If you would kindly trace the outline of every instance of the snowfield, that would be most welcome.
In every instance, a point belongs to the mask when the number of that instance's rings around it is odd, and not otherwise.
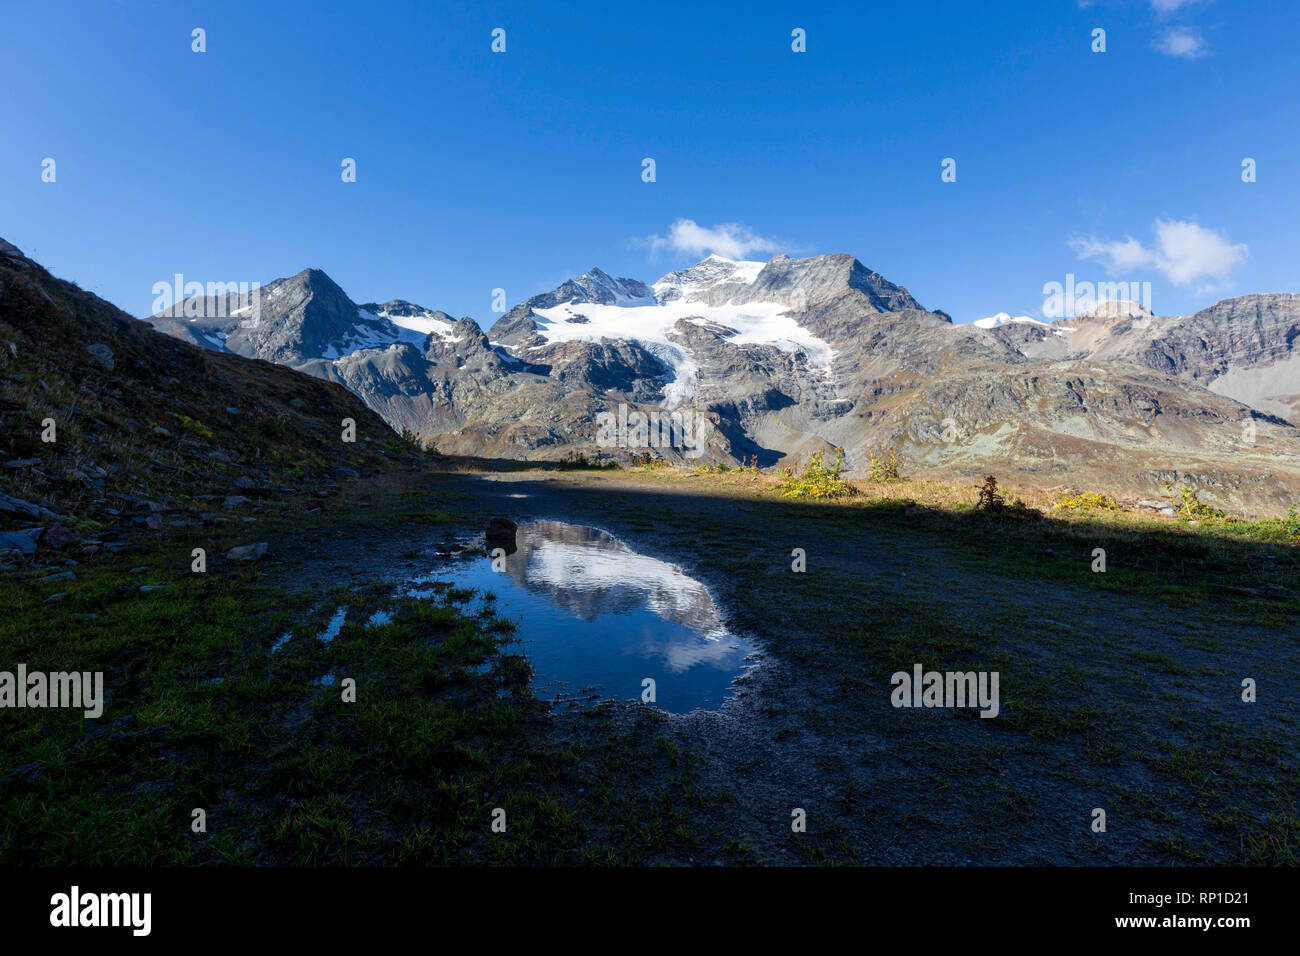
[[[546,344],[531,346],[535,350],[551,344],[575,341],[636,341],[670,367],[674,377],[665,387],[664,408],[673,408],[689,399],[694,391],[698,366],[688,348],[674,340],[674,327],[680,320],[703,326],[722,326],[724,338],[733,345],[766,345],[803,358],[810,366],[820,368],[829,376],[835,353],[829,344],[798,324],[790,314],[790,307],[772,301],[734,305],[710,306],[691,299],[717,283],[736,281],[751,283],[765,264],[760,262],[735,262],[713,255],[694,268],[666,276],[654,285],[656,304],[633,304],[644,300],[620,299],[617,305],[577,302],[533,310],[534,320]]]

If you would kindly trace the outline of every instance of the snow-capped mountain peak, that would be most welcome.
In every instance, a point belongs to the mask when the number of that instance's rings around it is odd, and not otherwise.
[[[1014,317],[1004,311],[992,316],[976,320],[973,324],[979,328],[990,329],[996,328],[1006,324],[1013,323],[1029,324],[1046,327],[1050,324],[1027,316],[1020,316]]]
[[[766,264],[759,261],[734,261],[712,253],[699,263],[687,269],[668,273],[652,285],[655,299],[661,304],[677,301],[697,301],[705,291],[725,282],[734,282],[746,285],[751,284]]]
[[[652,291],[642,281],[626,278],[614,278],[598,268],[594,267],[582,275],[565,283],[561,288],[574,296],[570,301],[590,302],[603,305],[630,306],[655,304]]]
[[[359,316],[363,322],[370,320],[383,320],[396,327],[389,342],[405,341],[418,346],[422,345],[427,334],[435,334],[444,339],[450,336],[456,322],[451,316],[443,312],[429,309],[403,300],[392,300],[383,304],[367,303],[358,307]]]

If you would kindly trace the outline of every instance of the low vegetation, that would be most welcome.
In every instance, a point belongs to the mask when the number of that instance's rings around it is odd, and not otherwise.
[[[876,483],[889,483],[901,481],[902,477],[900,473],[895,449],[890,448],[885,457],[879,457],[872,452],[869,456],[869,467],[867,480]]]
[[[698,808],[683,755],[666,757],[651,709],[630,724],[617,720],[611,703],[575,715],[580,734],[562,744],[547,733],[547,709],[530,688],[531,667],[514,641],[513,624],[498,617],[484,595],[437,585],[431,598],[401,597],[382,583],[317,595],[282,590],[250,568],[209,575],[182,574],[139,554],[145,570],[132,577],[124,561],[81,568],[74,586],[0,577],[0,600],[7,609],[0,654],[31,669],[103,671],[110,699],[101,719],[88,721],[76,710],[0,710],[0,859],[10,864],[103,865],[502,863],[643,863],[664,852],[688,852],[693,838],[687,815]],[[49,597],[61,587],[70,591],[58,604],[60,626],[51,629]],[[329,643],[318,638],[340,607],[346,620]],[[623,839],[625,821],[633,821],[654,840]],[[496,807],[508,814],[506,833],[490,829]],[[206,832],[191,829],[195,807],[206,811]],[[355,681],[355,701],[347,701],[344,680]]]
[[[1072,496],[1068,496],[1064,498],[1055,505],[1056,509],[1068,511],[1117,511],[1122,510],[1121,506],[1113,499],[1107,495],[1095,492],[1085,492]]]
[[[1042,517],[1042,511],[1027,506],[1021,498],[1016,497],[1009,504],[999,487],[995,476],[988,475],[981,486],[977,487],[978,497],[975,507],[976,511],[1000,517],[1021,518],[1035,518]]]
[[[837,449],[835,461],[830,466],[823,464],[823,452],[819,451],[812,454],[802,473],[797,476],[789,469],[782,469],[776,489],[782,497],[832,499],[855,496],[860,493],[859,489],[843,478],[843,449]]]
[[[1166,485],[1164,489],[1166,494],[1173,500],[1174,506],[1180,515],[1186,518],[1200,519],[1205,518],[1223,518],[1227,517],[1226,513],[1201,501],[1197,489],[1184,485],[1176,487]]]

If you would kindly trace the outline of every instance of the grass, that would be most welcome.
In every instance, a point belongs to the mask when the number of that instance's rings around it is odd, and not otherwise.
[[[0,580],[0,601],[12,610],[0,639],[3,660],[25,662],[31,670],[103,670],[110,693],[109,705],[97,722],[65,710],[0,710],[0,860],[13,864],[67,865],[452,863],[456,862],[573,863],[586,854],[624,863],[642,862],[692,841],[688,759],[658,743],[652,712],[629,724],[602,707],[576,718],[591,725],[591,740],[559,743],[549,736],[547,709],[530,691],[531,668],[513,644],[513,627],[484,608],[473,609],[471,592],[444,589],[434,600],[402,599],[382,585],[313,597],[268,585],[253,568],[208,575],[128,577],[124,566],[84,567],[53,628],[43,599],[55,588],[10,577]],[[335,607],[348,607],[347,620],[332,643],[316,640]],[[489,820],[497,806],[507,811],[506,833],[492,833]],[[388,623],[368,628],[362,624],[379,606],[392,610]],[[168,589],[143,595],[133,581],[165,579]],[[207,811],[207,833],[190,832],[191,811]],[[623,840],[630,820],[655,838]],[[356,702],[343,702],[343,679],[355,680]],[[270,645],[285,632],[291,637],[276,654]],[[621,783],[649,782],[625,791]]]

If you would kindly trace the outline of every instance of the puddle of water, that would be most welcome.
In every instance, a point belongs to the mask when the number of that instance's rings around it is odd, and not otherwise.
[[[345,621],[348,609],[347,606],[340,606],[335,612],[324,631],[317,637],[321,642],[328,643],[337,637]]]
[[[596,686],[608,697],[641,700],[644,678],[655,680],[656,707],[675,713],[720,707],[755,648],[726,629],[720,611],[705,586],[673,565],[637,553],[609,534],[594,528],[542,520],[518,526],[515,552],[504,558],[504,571],[493,571],[490,556],[463,560],[444,570],[412,579],[405,593],[427,598],[438,589],[418,586],[440,581],[495,594],[493,612],[518,623],[516,634],[534,668],[536,689],[544,698],[562,690],[572,694]]]

